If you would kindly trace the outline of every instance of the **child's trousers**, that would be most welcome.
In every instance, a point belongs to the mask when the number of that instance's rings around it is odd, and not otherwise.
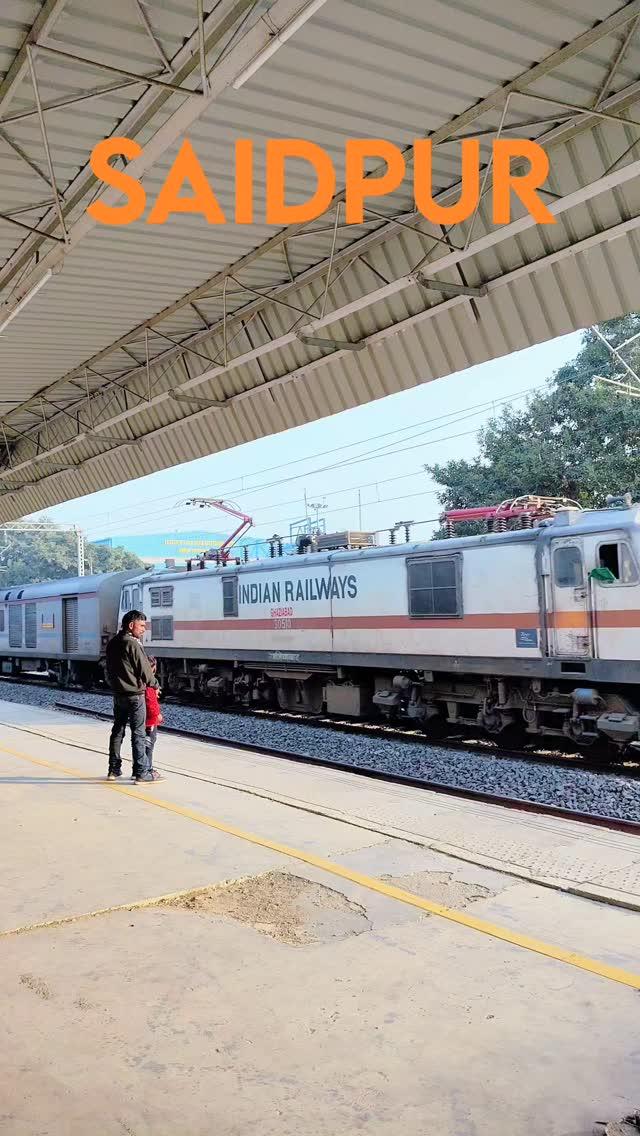
[[[146,730],[146,748],[147,768],[153,768],[153,756],[157,735],[157,727],[148,727]]]

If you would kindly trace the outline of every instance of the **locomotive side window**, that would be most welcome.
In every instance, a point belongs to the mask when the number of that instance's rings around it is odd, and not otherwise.
[[[625,584],[633,584],[638,582],[638,571],[629,546],[624,542],[601,544],[598,549],[598,566],[609,570],[615,578],[615,582]]]
[[[456,559],[431,559],[415,560],[407,562],[409,601],[409,615],[420,617],[430,617],[461,616],[460,590]]]
[[[174,636],[173,625],[173,617],[155,617],[151,619],[151,640],[173,640]]]
[[[223,615],[226,617],[238,617],[238,579],[235,575],[228,577],[224,577],[222,581],[223,591]]]
[[[583,586],[584,582],[584,576],[582,556],[580,549],[574,545],[568,545],[554,549],[553,558],[555,583],[558,587],[575,588]]]
[[[153,587],[148,591],[151,598],[151,608],[173,608],[173,587]]]

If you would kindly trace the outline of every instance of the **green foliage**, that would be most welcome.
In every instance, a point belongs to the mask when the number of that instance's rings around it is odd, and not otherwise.
[[[0,528],[0,585],[7,586],[51,581],[77,575],[77,547],[75,534],[56,531],[52,522],[51,528],[40,532],[13,533]],[[144,569],[143,562],[134,554],[121,547],[115,548],[88,543],[85,552],[85,570],[88,574],[139,568]]]
[[[544,391],[531,396],[524,410],[506,409],[479,433],[480,454],[473,462],[458,460],[426,467],[442,489],[439,499],[445,509],[493,504],[529,493],[547,496],[563,496],[577,501],[584,507],[602,507],[607,495],[639,490],[638,457],[640,453],[640,400],[617,394],[614,389],[594,381],[596,377],[618,377],[623,370],[593,332],[586,331],[578,355],[554,374]],[[640,313],[634,313],[602,325],[601,331],[616,347],[640,333]],[[624,350],[624,358],[636,370],[640,370],[640,340]]]

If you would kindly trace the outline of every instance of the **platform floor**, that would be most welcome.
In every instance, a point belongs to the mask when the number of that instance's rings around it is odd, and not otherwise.
[[[149,791],[104,781],[106,725],[46,710],[0,702],[0,781],[2,792],[0,907],[0,1132],[13,1136],[245,1136],[334,1136],[365,1132],[381,1136],[516,1136],[590,1136],[595,1121],[615,1119],[640,1106],[640,913],[617,905],[640,903],[640,843],[637,839],[451,799],[193,742],[160,737],[156,757],[176,772]],[[571,893],[572,888],[602,892],[607,903]]]

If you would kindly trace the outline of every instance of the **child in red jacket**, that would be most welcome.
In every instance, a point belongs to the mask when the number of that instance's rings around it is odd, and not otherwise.
[[[157,735],[157,727],[163,723],[163,718],[160,707],[158,689],[147,686],[145,690],[146,722],[146,750],[149,768],[153,769],[153,756]],[[149,661],[155,675],[157,664],[155,658],[149,657]]]

